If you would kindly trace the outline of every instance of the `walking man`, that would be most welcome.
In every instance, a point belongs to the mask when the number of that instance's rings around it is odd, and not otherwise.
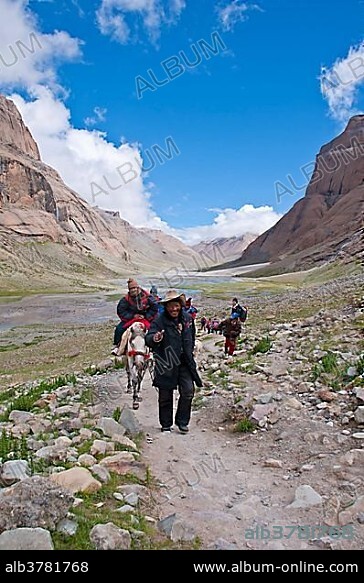
[[[225,342],[224,349],[225,355],[233,356],[236,348],[236,343],[237,339],[241,332],[241,325],[238,313],[232,313],[230,317],[222,321],[219,325],[219,330],[221,330],[225,338]]]
[[[183,434],[188,433],[191,414],[192,402],[194,394],[194,382],[198,387],[202,387],[202,382],[197,370],[193,354],[194,348],[193,321],[190,314],[185,310],[185,294],[179,294],[176,290],[169,290],[160,302],[166,308],[152,323],[146,337],[146,343],[153,351],[155,362],[155,377],[153,383],[158,389],[159,420],[162,432],[170,432],[173,424],[173,413],[174,391],[178,389],[179,396],[175,418],[175,423]]]

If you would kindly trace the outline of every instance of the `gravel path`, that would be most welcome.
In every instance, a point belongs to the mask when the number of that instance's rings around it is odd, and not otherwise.
[[[197,536],[203,549],[359,549],[364,547],[364,527],[357,523],[346,538],[338,525],[340,538],[326,536],[330,527],[337,524],[334,493],[338,492],[338,478],[333,469],[343,452],[359,446],[352,439],[341,449],[337,429],[328,426],[324,421],[312,421],[310,412],[304,408],[296,408],[295,402],[285,407],[281,406],[280,418],[272,430],[244,434],[231,433],[223,419],[227,405],[226,397],[222,398],[218,391],[210,396],[207,405],[193,412],[189,434],[181,435],[176,427],[172,433],[160,433],[157,411],[157,392],[151,385],[150,378],[145,378],[143,390],[143,400],[136,416],[146,437],[143,449],[143,459],[160,486],[157,496],[160,520],[170,518],[174,534],[187,540]],[[109,405],[110,411],[117,406],[131,407],[131,396],[124,393],[120,396],[120,384],[125,385],[125,373],[121,371],[108,376],[108,390],[114,385],[119,387],[119,396]],[[281,383],[275,377],[265,384],[258,375],[250,378],[250,390],[260,393],[282,391]],[[270,362],[276,372],[287,368],[286,356],[277,350]],[[214,345],[222,338],[211,337],[204,345],[203,357],[222,348]],[[290,506],[297,497],[301,500]]]

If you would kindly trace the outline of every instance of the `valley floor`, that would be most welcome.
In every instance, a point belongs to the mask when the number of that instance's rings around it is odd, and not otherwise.
[[[60,321],[6,330],[0,336],[0,379],[4,397],[10,387],[20,392],[22,383],[55,375],[76,373],[74,388],[56,390],[74,395],[88,393],[100,416],[113,416],[116,410],[128,410],[140,427],[143,436],[139,454],[153,477],[154,502],[150,511],[167,538],[174,544],[185,544],[201,549],[255,549],[259,550],[364,549],[364,355],[363,330],[364,324],[363,275],[354,275],[321,285],[286,290],[281,293],[245,296],[249,307],[249,317],[234,358],[223,357],[222,336],[198,334],[203,346],[197,357],[204,385],[195,395],[190,434],[181,436],[177,430],[169,434],[160,434],[157,416],[157,394],[148,377],[144,383],[142,404],[137,412],[131,411],[131,398],[125,391],[125,372],[108,356],[114,321],[77,325]],[[201,313],[224,316],[229,306],[230,290],[226,290],[225,297],[202,294],[199,298]],[[64,433],[78,444],[82,418],[79,412],[78,429]],[[43,433],[38,446],[52,446],[55,437]],[[67,548],[77,548],[77,539],[70,538]],[[25,331],[30,334],[25,345]],[[85,442],[82,451],[88,453]]]

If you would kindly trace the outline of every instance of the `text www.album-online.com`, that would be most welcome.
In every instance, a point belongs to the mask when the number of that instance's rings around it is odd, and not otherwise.
[[[258,563],[246,561],[239,561],[241,562],[228,564],[229,563],[194,563],[193,568],[195,573],[272,573],[276,572],[285,573],[359,573],[359,568],[357,563],[331,563],[327,565],[320,563],[315,564],[304,561],[300,561],[296,563],[284,563],[277,565],[270,563]]]

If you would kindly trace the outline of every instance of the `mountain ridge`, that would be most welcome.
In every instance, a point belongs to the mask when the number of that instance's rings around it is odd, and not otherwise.
[[[331,141],[322,146],[316,158],[315,167],[304,196],[272,227],[262,234],[245,249],[240,258],[235,261],[226,263],[222,267],[235,267],[269,262],[278,269],[293,270],[305,269],[320,264],[339,255],[344,244],[346,248],[346,254],[359,255],[363,247],[360,235],[364,225],[364,115],[357,115],[350,119],[344,131]],[[360,241],[351,247],[347,244],[351,237]]]
[[[2,246],[0,253],[0,280],[6,286],[16,286],[24,277],[19,271],[18,254],[24,255],[22,264],[29,279],[32,273],[32,263],[27,264],[27,253],[22,254],[22,246],[39,246],[37,254],[40,271],[42,264],[45,269],[49,262],[46,256],[42,262],[42,245],[61,246],[55,254],[55,263],[58,255],[62,255],[61,267],[67,271],[66,255],[73,258],[69,265],[78,264],[81,271],[98,272],[100,276],[132,273],[164,271],[180,261],[192,267],[195,263],[197,254],[180,241],[160,231],[158,243],[152,230],[138,229],[123,219],[118,214],[93,207],[79,195],[65,184],[56,170],[42,162],[37,145],[14,103],[0,94],[0,231]],[[54,274],[50,274],[50,283],[54,280]],[[72,272],[66,275],[72,281]],[[10,282],[5,281],[10,273]]]

